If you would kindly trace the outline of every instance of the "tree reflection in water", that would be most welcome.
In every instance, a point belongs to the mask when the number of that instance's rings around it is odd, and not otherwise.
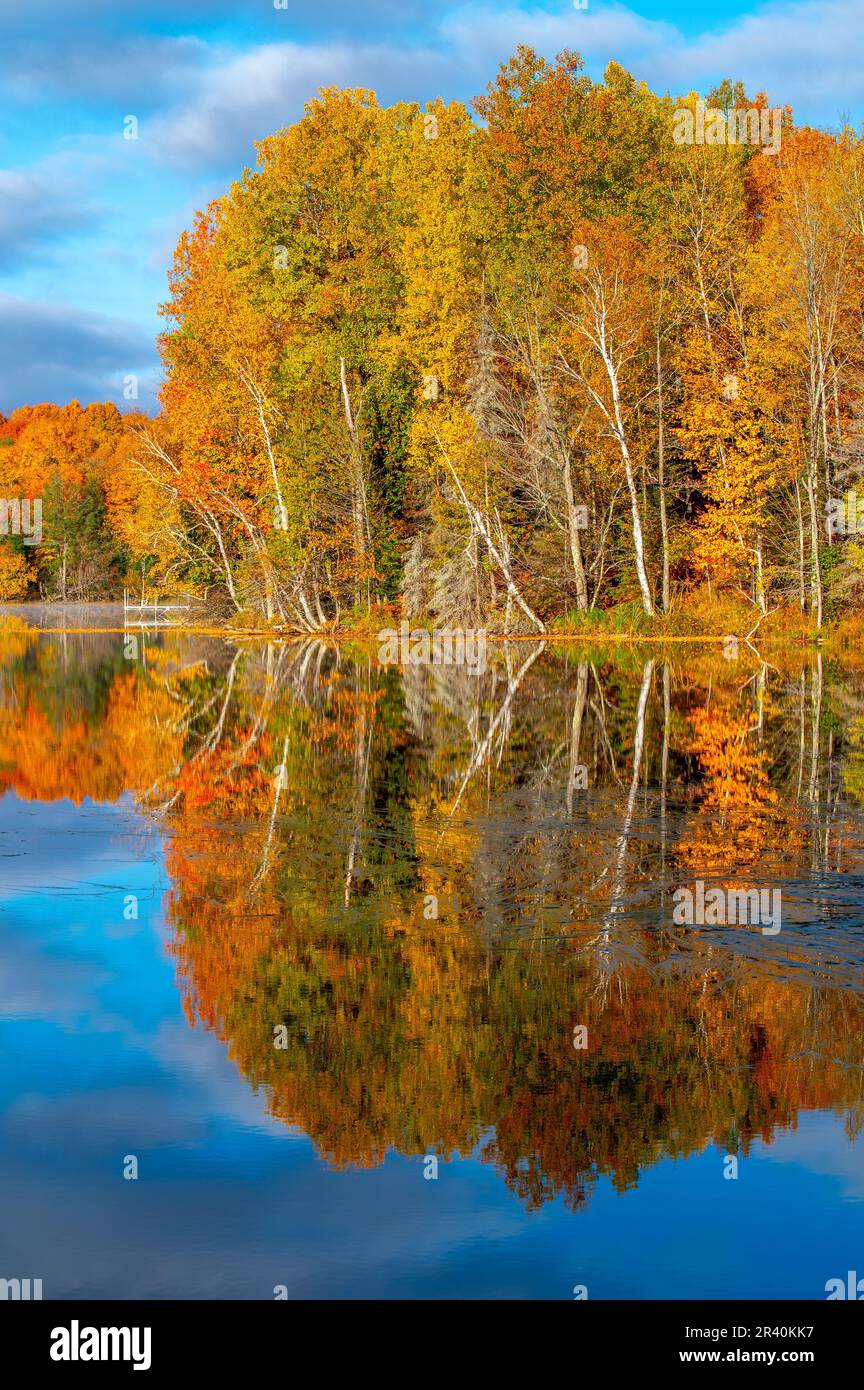
[[[812,1109],[834,1109],[854,1137],[862,1120],[861,880],[864,735],[856,676],[825,670],[821,658],[726,660],[701,648],[648,659],[638,650],[578,650],[540,643],[491,646],[484,676],[432,667],[378,668],[371,654],[312,643],[234,647],[171,637],[131,664],[111,638],[82,637],[72,659],[61,638],[7,631],[0,636],[0,782],[25,799],[115,800],[129,790],[166,831],[170,944],[189,1022],[213,1031],[275,1117],[306,1132],[331,1164],[377,1165],[390,1148],[406,1155],[479,1153],[531,1207],[558,1193],[578,1208],[601,1173],[623,1190],[662,1155],[685,1155],[714,1142],[740,1154]],[[782,886],[782,932],[673,925],[671,892],[696,878],[738,889]],[[588,1047],[573,1048],[575,1025],[587,1027]]]

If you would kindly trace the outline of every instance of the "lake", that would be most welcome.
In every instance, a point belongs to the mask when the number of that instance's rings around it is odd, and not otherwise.
[[[316,643],[243,643],[181,633],[68,633],[0,628],[0,1204],[0,1277],[42,1278],[45,1298],[825,1298],[826,1282],[864,1268],[864,669],[811,652],[678,646],[667,659],[657,648],[490,643],[484,673],[438,666],[380,667],[374,651]]]

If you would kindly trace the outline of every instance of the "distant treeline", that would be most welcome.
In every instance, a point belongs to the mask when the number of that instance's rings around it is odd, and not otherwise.
[[[151,424],[145,416],[123,416],[113,404],[95,404],[83,409],[76,401],[63,408],[48,404],[21,407],[7,420],[0,416],[0,493],[6,514],[0,517],[0,601],[30,598],[76,601],[117,597],[140,555],[133,538],[137,521],[126,489],[136,490],[135,471],[128,458],[140,443],[137,431]]]
[[[260,142],[259,164],[197,218],[177,247],[161,346],[167,376],[157,420],[120,418],[111,407],[19,410],[1,431],[12,440],[0,479],[4,495],[44,496],[44,543],[0,560],[0,587],[95,595],[127,581],[205,590],[232,612],[308,630],[362,619],[382,603],[432,625],[535,631],[592,620],[591,610],[619,609],[643,626],[674,613],[736,602],[749,625],[783,604],[815,624],[864,599],[858,496],[864,497],[864,146],[858,133],[795,127],[790,113],[728,81],[707,96],[657,97],[614,62],[597,84],[569,52],[552,64],[521,48],[469,110],[459,103],[380,107],[371,91],[322,90],[300,122]]]

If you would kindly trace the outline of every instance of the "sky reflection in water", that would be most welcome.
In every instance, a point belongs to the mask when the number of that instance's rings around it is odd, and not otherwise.
[[[571,1297],[578,1283],[593,1297],[823,1297],[827,1279],[864,1266],[862,955],[864,951],[864,733],[860,674],[798,656],[730,662],[703,650],[677,653],[671,666],[641,649],[583,652],[522,644],[493,649],[488,672],[380,669],[366,653],[160,637],[127,659],[121,637],[0,634],[0,1050],[1,1276],[42,1277],[46,1297],[271,1297],[278,1283],[293,1297]],[[674,889],[694,882],[782,890],[782,930],[672,923]],[[140,1178],[123,1180],[124,1156],[135,1154]],[[424,1179],[425,1156],[439,1156],[438,1180]],[[738,1157],[738,1179],[723,1178],[728,1154]],[[572,1046],[577,1024],[588,1028],[587,1049]]]

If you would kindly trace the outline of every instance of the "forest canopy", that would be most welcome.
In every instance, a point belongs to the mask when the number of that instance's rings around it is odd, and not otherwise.
[[[422,623],[538,633],[610,608],[650,624],[690,605],[735,601],[752,623],[781,606],[816,624],[861,601],[864,570],[856,490],[864,481],[864,152],[859,134],[797,127],[790,113],[728,81],[707,95],[657,96],[613,62],[597,83],[569,51],[552,63],[521,47],[469,109],[458,102],[380,106],[371,91],[327,88],[307,104],[303,119],[260,142],[257,165],[197,217],[176,248],[160,345],[166,374],[158,417],[123,416],[111,405],[22,408],[0,427],[0,494],[43,498],[44,540],[28,548],[19,535],[0,540],[0,597],[101,597],[131,583],[159,593],[182,586],[223,606],[225,614],[311,631],[363,619],[386,605]]]

